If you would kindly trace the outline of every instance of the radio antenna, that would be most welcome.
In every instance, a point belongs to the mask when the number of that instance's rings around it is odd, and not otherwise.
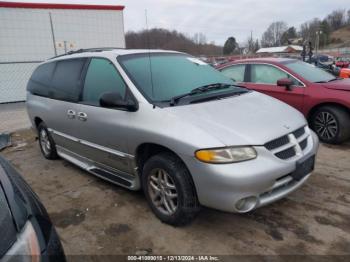
[[[151,82],[152,98],[154,98],[154,85],[153,81],[152,64],[151,58],[150,43],[150,33],[148,25],[148,20],[147,9],[145,9],[145,20],[146,24],[147,38],[148,58],[149,62],[150,78]],[[155,108],[155,105],[153,105],[153,108]]]

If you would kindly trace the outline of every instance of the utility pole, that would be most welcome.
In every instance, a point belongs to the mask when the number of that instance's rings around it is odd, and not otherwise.
[[[316,38],[315,45],[316,53],[316,57],[317,57],[319,49],[320,36],[323,32],[320,30],[318,31],[316,31]]]
[[[55,56],[57,56],[57,52],[56,45],[55,35],[53,25],[51,12],[49,12],[49,17],[50,23],[51,33],[53,45],[54,51]]]
[[[252,55],[254,51],[253,34],[253,30],[251,30],[251,39],[249,48],[250,50],[249,51]]]

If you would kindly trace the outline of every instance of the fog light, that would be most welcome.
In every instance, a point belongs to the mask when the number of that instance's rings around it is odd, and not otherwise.
[[[258,198],[254,196],[250,196],[250,197],[243,198],[237,201],[235,205],[235,207],[237,211],[242,213],[252,211],[250,210],[254,209],[257,203]]]

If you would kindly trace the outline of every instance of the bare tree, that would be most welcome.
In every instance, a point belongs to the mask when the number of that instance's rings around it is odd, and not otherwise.
[[[345,15],[345,11],[344,9],[341,9],[333,11],[331,14],[330,13],[327,17],[327,20],[329,24],[332,29],[332,30],[336,30],[340,28],[345,25],[346,21]]]
[[[246,44],[242,45],[246,47],[249,54],[253,54],[254,53],[259,49],[260,49],[259,39],[254,39],[252,35],[247,39]]]
[[[129,48],[143,49],[145,48],[175,50],[189,53],[195,55],[222,55],[222,46],[218,46],[214,44],[207,44],[206,38],[204,34],[200,33],[192,37],[187,36],[179,32],[175,31],[170,31],[165,29],[157,28],[147,30],[143,30],[136,32],[130,31],[126,33],[126,47]]]
[[[322,30],[322,23],[318,18],[314,18],[314,19],[304,23],[301,25],[299,34],[303,39],[303,41],[310,41],[314,44],[315,44],[316,34],[318,31]]]
[[[270,24],[270,25],[264,33],[263,33],[261,41],[261,45],[264,47],[268,47],[279,46],[281,45],[281,39],[282,35],[287,29],[287,24],[283,21],[278,21]]]

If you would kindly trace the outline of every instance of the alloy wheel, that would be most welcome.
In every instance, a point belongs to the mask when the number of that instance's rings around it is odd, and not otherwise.
[[[51,152],[51,146],[47,132],[45,129],[42,129],[40,132],[40,145],[42,149],[45,154],[45,155],[49,155]]]
[[[315,129],[319,136],[325,140],[329,140],[334,138],[337,134],[338,130],[338,125],[337,121],[334,116],[334,115],[328,112],[323,111],[316,115],[314,123]]]
[[[165,170],[158,168],[153,170],[148,178],[148,189],[150,196],[152,202],[155,207],[162,213],[169,216],[175,213],[177,209],[178,205],[178,195],[177,190],[175,184],[173,180]]]

